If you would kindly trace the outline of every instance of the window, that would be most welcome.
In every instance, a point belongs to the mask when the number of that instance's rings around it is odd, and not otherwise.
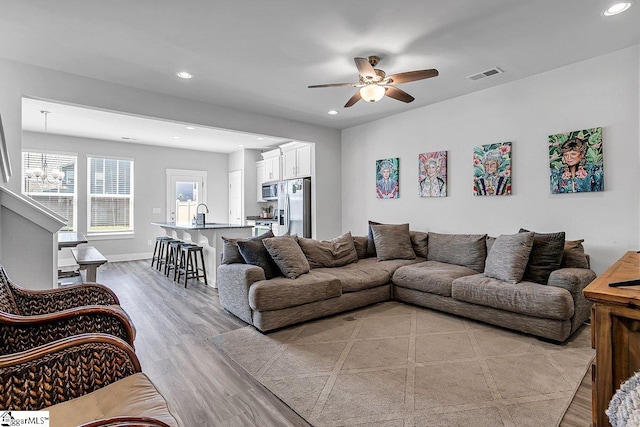
[[[22,193],[30,197],[66,219],[67,223],[62,229],[68,231],[75,231],[77,222],[76,201],[76,171],[77,155],[29,151],[23,151],[22,156]]]
[[[126,159],[116,159],[92,157],[88,157],[88,233],[112,233],[133,232],[133,161]]]

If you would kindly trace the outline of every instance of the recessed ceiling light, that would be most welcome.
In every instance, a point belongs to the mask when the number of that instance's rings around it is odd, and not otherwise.
[[[195,127],[191,126],[186,126],[185,129],[190,130],[195,130]]]
[[[244,147],[244,145],[242,144],[237,145],[240,147]]]
[[[335,110],[331,110],[327,112],[327,114],[332,115],[337,115],[338,113],[339,112]]]
[[[627,10],[632,6],[632,2],[620,2],[615,4],[614,4],[604,11],[603,14],[605,16],[611,16],[619,14],[626,11]]]
[[[181,71],[176,73],[177,76],[182,79],[190,79],[194,76],[188,72],[184,71]]]
[[[260,141],[264,140],[264,138],[262,137],[258,137],[257,140]]]
[[[180,139],[180,136],[173,136],[173,139]]]

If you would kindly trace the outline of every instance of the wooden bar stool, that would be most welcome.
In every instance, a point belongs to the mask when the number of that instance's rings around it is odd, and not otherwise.
[[[172,269],[174,270],[174,279],[175,277],[175,270],[177,269],[179,261],[181,247],[185,244],[184,242],[176,239],[172,241],[168,242],[167,251],[164,266],[164,272],[166,277],[168,277]]]
[[[184,274],[184,286],[186,289],[188,279],[198,279],[203,278],[206,286],[208,285],[203,252],[203,247],[196,245],[185,245],[181,247],[180,263],[177,272],[177,281],[179,282],[182,275]],[[198,261],[198,253],[200,260],[200,267]]]
[[[157,237],[155,243],[154,250],[151,263],[151,267],[153,267],[155,262],[157,269],[160,269],[160,264],[162,259],[164,259],[165,254],[166,242],[172,239],[168,236],[161,236]]]

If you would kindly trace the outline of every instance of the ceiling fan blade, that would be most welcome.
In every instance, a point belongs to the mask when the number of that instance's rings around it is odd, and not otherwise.
[[[388,82],[394,84],[410,82],[434,77],[438,76],[439,74],[438,70],[434,69],[430,69],[426,70],[422,70],[406,72],[394,74],[387,77]]]
[[[361,99],[360,91],[358,90],[348,101],[344,106],[344,108],[347,108],[352,106],[353,105]]]
[[[412,102],[415,98],[410,95],[402,90],[393,86],[384,87],[386,88],[385,95],[392,98],[403,102],[408,103]]]
[[[350,86],[354,87],[359,84],[357,83],[333,83],[335,84],[331,84],[311,85],[307,87],[309,88],[315,88],[334,87],[339,87]]]
[[[360,75],[367,79],[373,79],[377,77],[377,76],[373,67],[366,58],[354,58],[357,67]]]

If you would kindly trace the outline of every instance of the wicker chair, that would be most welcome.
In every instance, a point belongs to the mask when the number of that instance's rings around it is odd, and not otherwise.
[[[51,290],[35,291],[25,289],[13,284],[0,264],[0,354],[7,354],[27,350],[58,339],[78,334],[92,332],[108,333],[124,340],[132,346],[135,338],[135,329],[128,315],[119,305],[118,299],[112,291],[104,286],[95,284],[74,285]]]
[[[60,340],[23,352],[0,356],[0,407],[4,410],[49,410],[50,425],[58,427],[75,426],[95,427],[116,426],[148,426],[163,427],[180,425],[179,419],[170,412],[166,402],[146,375],[141,372],[141,367],[132,347],[121,339],[105,334],[82,334]]]

